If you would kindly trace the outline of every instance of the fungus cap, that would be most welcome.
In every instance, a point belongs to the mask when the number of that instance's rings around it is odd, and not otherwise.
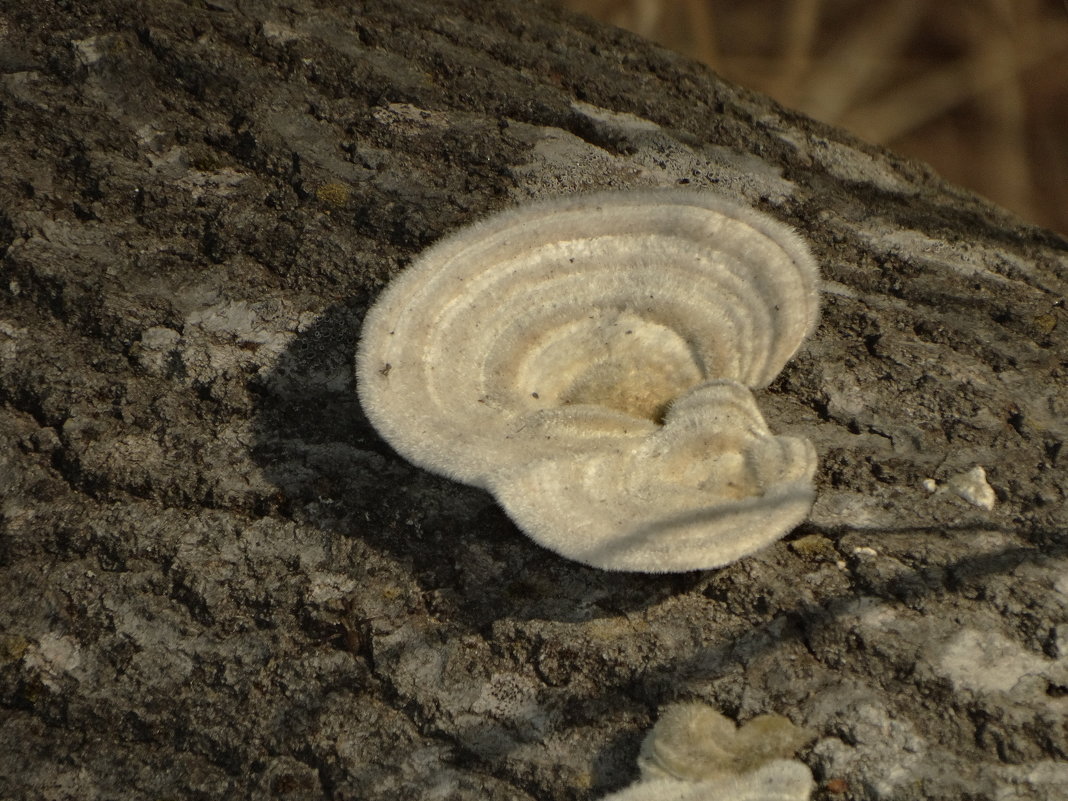
[[[516,208],[462,229],[428,249],[387,287],[365,318],[356,364],[361,405],[378,432],[407,460],[453,479],[488,489],[527,535],[564,556],[601,568],[661,572],[715,567],[753,552],[801,522],[811,506],[815,452],[807,440],[771,435],[749,391],[769,384],[815,326],[818,313],[817,269],[805,243],[791,229],[763,214],[709,193],[667,190],[593,194]]]

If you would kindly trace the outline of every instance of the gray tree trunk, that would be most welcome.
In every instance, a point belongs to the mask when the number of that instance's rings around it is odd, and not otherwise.
[[[639,742],[666,702],[702,698],[740,722],[766,711],[787,715],[819,735],[802,753],[826,799],[1061,799],[1068,782],[1068,425],[1068,243],[942,181],[928,169],[804,118],[633,36],[526,1],[103,0],[0,4],[0,526],[0,798],[591,799],[631,782]],[[721,570],[666,576],[604,573],[565,561],[529,542],[484,493],[414,469],[386,446],[360,413],[351,364],[362,315],[380,288],[428,243],[480,215],[532,198],[593,189],[674,185],[715,188],[792,223],[812,242],[826,281],[820,329],[759,402],[774,430],[808,435],[821,453],[813,518],[781,543]],[[992,510],[966,501],[953,478],[981,465],[997,497]]]

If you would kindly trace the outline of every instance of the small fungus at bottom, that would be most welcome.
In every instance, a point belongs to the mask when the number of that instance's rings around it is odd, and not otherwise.
[[[668,707],[643,742],[638,762],[642,774],[639,780],[623,790],[605,797],[602,801],[808,801],[815,786],[811,773],[805,764],[789,757],[813,738],[813,734],[778,715],[761,715],[738,728],[717,711],[702,703],[685,703]]]
[[[364,411],[381,436],[413,464],[490,491],[526,535],[563,556],[603,569],[660,572],[711,568],[736,560],[778,539],[806,517],[813,501],[816,454],[808,440],[770,433],[751,392],[772,381],[817,323],[818,271],[804,241],[783,223],[711,193],[664,190],[594,194],[519,207],[460,230],[430,248],[388,286],[366,316],[357,355],[358,392]]]

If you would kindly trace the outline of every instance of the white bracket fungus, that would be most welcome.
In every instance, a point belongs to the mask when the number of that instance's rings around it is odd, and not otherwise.
[[[656,572],[704,569],[729,563],[777,539],[806,518],[813,499],[814,449],[807,440],[771,434],[749,390],[769,384],[815,326],[818,312],[817,267],[804,242],[791,229],[763,214],[708,193],[668,190],[587,195],[508,210],[453,234],[427,250],[388,286],[366,317],[357,357],[358,390],[363,408],[374,427],[400,454],[421,467],[491,491],[524,533],[561,555],[604,569]]]
[[[966,501],[990,512],[995,505],[997,500],[995,491],[988,482],[985,470],[980,464],[969,470],[955,474],[941,485],[933,479],[924,479],[921,483],[922,488],[932,493],[950,491]]]
[[[814,737],[811,733],[779,715],[761,715],[736,729],[731,721],[707,705],[695,702],[668,706],[643,742],[638,762],[642,777],[633,785],[601,801],[808,801],[814,786],[811,773],[805,764],[789,757]]]

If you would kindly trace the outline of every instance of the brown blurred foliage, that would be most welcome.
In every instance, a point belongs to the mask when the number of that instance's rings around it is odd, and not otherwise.
[[[564,6],[636,32],[706,63],[729,80],[765,93],[816,118],[847,128],[864,138],[928,162],[950,180],[972,188],[1038,224],[1068,233],[1068,0],[684,0],[560,0]]]

